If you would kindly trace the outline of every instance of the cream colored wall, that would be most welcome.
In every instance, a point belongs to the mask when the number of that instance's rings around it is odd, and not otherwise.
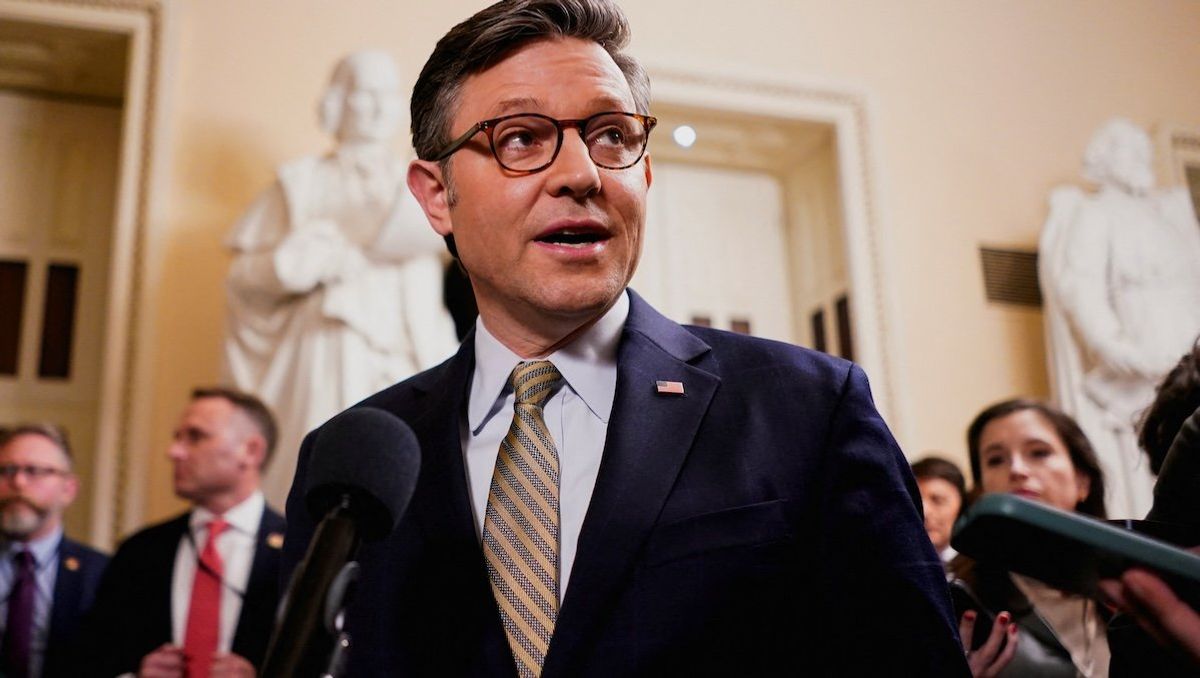
[[[697,11],[693,0],[631,0],[624,3],[635,30],[634,53],[649,62],[852,87],[872,97],[872,126],[879,165],[876,186],[902,325],[897,341],[912,419],[904,445],[912,453],[939,448],[958,456],[965,421],[985,402],[1016,393],[1045,393],[1039,313],[989,307],[984,302],[976,249],[979,242],[1031,246],[1035,241],[1050,186],[1075,179],[1081,149],[1093,129],[1111,114],[1121,113],[1143,123],[1200,122],[1200,4],[1190,0],[1012,0],[1008,2],[745,0],[732,9]],[[152,422],[156,443],[146,479],[147,520],[176,510],[162,451],[189,387],[218,378],[226,259],[220,239],[246,204],[270,181],[272,166],[327,145],[314,123],[314,104],[334,59],[357,47],[382,47],[395,55],[411,82],[438,36],[485,3],[456,0],[437,2],[290,0],[195,0],[177,3],[179,36],[170,96],[169,188],[150,252],[154,347]]]

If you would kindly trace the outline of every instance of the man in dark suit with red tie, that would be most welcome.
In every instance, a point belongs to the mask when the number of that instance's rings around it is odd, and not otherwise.
[[[0,575],[0,623],[4,624],[0,646],[0,674],[9,678],[53,678],[77,675],[70,665],[77,639],[80,619],[91,605],[108,558],[96,550],[63,536],[63,513],[76,497],[79,482],[72,470],[72,455],[65,433],[51,424],[24,424],[0,431]]]
[[[95,608],[86,625],[87,674],[108,677],[127,673],[148,677],[252,676],[263,659],[279,597],[279,562],[285,524],[282,517],[266,505],[258,483],[276,440],[275,422],[269,410],[255,396],[224,388],[196,389],[177,426],[167,454],[173,464],[175,494],[193,504],[189,512],[131,535],[116,552],[98,593]]]
[[[918,494],[905,459],[872,403],[864,372],[851,363],[786,344],[673,323],[626,287],[640,256],[652,170],[646,144],[652,128],[647,74],[624,50],[630,30],[619,8],[604,0],[511,0],[484,9],[442,37],[415,84],[411,106],[416,160],[409,167],[409,185],[435,231],[446,238],[471,280],[481,316],[454,358],[364,401],[407,420],[421,445],[422,467],[408,512],[390,537],[361,549],[362,576],[345,622],[352,639],[348,676],[921,676],[967,675],[940,562],[922,528]],[[288,507],[287,563],[298,562],[315,527],[302,502],[313,435],[303,448]]]

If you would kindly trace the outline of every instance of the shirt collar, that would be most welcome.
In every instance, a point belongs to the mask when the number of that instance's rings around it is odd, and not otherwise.
[[[262,491],[256,491],[248,497],[225,512],[222,516],[231,528],[250,535],[256,534],[265,506],[265,499]],[[214,513],[200,506],[195,506],[192,510],[189,523],[191,531],[195,534],[198,530],[204,528],[216,517]]]
[[[623,292],[609,310],[585,332],[569,344],[545,357],[557,367],[566,383],[584,402],[597,418],[607,423],[615,396],[617,348],[629,311],[629,296]],[[475,365],[468,405],[468,423],[472,432],[477,433],[485,422],[501,407],[512,370],[522,359],[504,345],[489,332],[481,316],[476,322],[475,345]]]
[[[35,566],[40,567],[46,564],[56,554],[64,533],[63,527],[60,525],[57,529],[44,537],[26,542],[16,541],[9,541],[3,558],[9,559],[20,550],[28,550],[34,558]]]

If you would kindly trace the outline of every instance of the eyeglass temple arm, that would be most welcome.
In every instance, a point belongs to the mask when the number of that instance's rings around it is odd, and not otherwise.
[[[449,143],[445,149],[440,154],[434,158],[434,161],[442,161],[458,150],[464,145],[473,137],[485,128],[484,123],[476,123],[462,135]]]

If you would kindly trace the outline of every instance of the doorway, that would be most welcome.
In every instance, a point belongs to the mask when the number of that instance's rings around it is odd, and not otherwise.
[[[149,435],[145,412],[153,398],[151,383],[151,326],[144,311],[157,277],[148,242],[166,156],[158,140],[165,129],[165,83],[169,76],[165,54],[172,52],[176,31],[171,4],[162,0],[108,0],[100,5],[90,0],[0,0],[0,90],[37,110],[32,119],[71,117],[72,125],[54,123],[33,135],[49,139],[37,155],[52,177],[30,188],[29,201],[53,216],[13,227],[42,234],[8,246],[11,279],[26,280],[18,296],[10,282],[11,297],[21,297],[20,329],[13,341],[17,374],[1,377],[0,417],[61,419],[73,435],[84,489],[67,518],[72,536],[109,550],[119,535],[141,525],[143,457]],[[82,119],[90,119],[88,135],[65,131]],[[63,178],[87,177],[95,186]],[[21,181],[35,181],[17,168]],[[56,357],[43,366],[43,355]]]
[[[838,172],[833,125],[665,104],[654,107],[660,125],[650,151],[654,162],[654,184],[650,192],[644,256],[633,285],[664,313],[680,322],[714,327],[810,347],[847,358],[851,341],[827,341],[827,337],[849,329],[826,325],[824,319],[834,317],[838,298],[847,298],[849,285],[839,206]],[[823,319],[818,329],[812,318]]]
[[[697,69],[689,64],[665,64],[651,69],[655,100],[652,111],[663,121],[650,147],[656,166],[675,162],[774,175],[783,197],[789,300],[779,302],[791,306],[792,341],[852,357],[870,376],[875,403],[899,441],[906,440],[908,418],[900,360],[898,317],[887,257],[886,209],[877,186],[878,149],[868,96],[852,87],[796,82],[755,73],[740,73],[713,68]],[[676,122],[695,126],[696,138],[690,153],[671,145]],[[702,128],[689,120],[712,118],[718,129],[707,152],[702,147]],[[725,228],[739,228],[742,220],[732,216]],[[686,241],[669,243],[672,247],[689,245]]]
[[[80,494],[65,516],[67,533],[81,537],[90,533],[96,458],[102,358],[105,347],[109,271],[129,40],[119,34],[0,18],[0,127],[0,295],[7,301],[0,306],[0,422],[51,422],[64,428],[73,447],[75,469],[81,480]]]

